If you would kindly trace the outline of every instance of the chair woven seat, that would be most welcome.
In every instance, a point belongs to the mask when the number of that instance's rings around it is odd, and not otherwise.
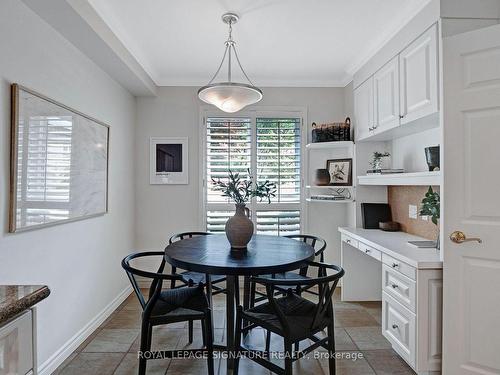
[[[200,283],[205,284],[206,280],[206,275],[202,273],[195,272],[189,271],[186,271],[179,273],[185,283],[189,283],[191,280],[193,284],[198,284]],[[211,275],[211,279],[212,283],[216,283],[218,282],[225,281],[226,277],[225,275]]]
[[[312,329],[313,320],[316,314],[317,305],[310,301],[295,294],[290,293],[285,297],[274,299],[283,313],[290,328],[290,338],[293,340],[300,340],[309,337],[313,332],[327,327],[330,321],[327,317],[318,321]],[[263,326],[278,334],[283,335],[283,329],[275,310],[269,302],[267,302],[242,312],[244,318],[252,322]]]
[[[169,317],[184,316],[184,318],[192,315],[193,317],[202,315],[208,306],[207,298],[201,286],[194,287],[185,287],[162,291],[152,311],[152,318],[165,317]]]

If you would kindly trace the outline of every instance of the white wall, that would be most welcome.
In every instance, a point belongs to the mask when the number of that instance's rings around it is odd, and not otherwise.
[[[201,184],[199,165],[200,151],[199,132],[202,125],[199,121],[199,102],[196,95],[197,87],[163,87],[158,90],[158,96],[154,98],[137,98],[136,157],[136,245],[138,249],[163,249],[169,236],[177,232],[200,229],[200,210],[199,191]],[[344,120],[344,90],[340,88],[264,88],[264,99],[257,105],[262,106],[306,106],[308,110],[308,129],[313,121],[318,123]],[[189,185],[149,185],[149,140],[150,136],[189,136]],[[336,253],[340,242],[337,230],[337,226],[346,224],[345,206],[334,209],[331,204],[322,206],[317,205],[309,213],[310,232],[325,238],[330,245],[328,251]],[[337,255],[335,261],[341,262]]]
[[[72,45],[18,0],[1,0],[0,5],[0,136],[1,145],[0,180],[0,284],[47,284],[53,293],[38,307],[38,363],[43,364],[53,355],[74,335],[92,320],[113,300],[128,287],[128,282],[120,266],[120,259],[133,249],[134,221],[134,137],[135,99]],[[110,136],[109,186],[109,213],[100,217],[22,233],[8,234],[9,167],[10,131],[10,85],[13,81],[22,84],[111,125]]]

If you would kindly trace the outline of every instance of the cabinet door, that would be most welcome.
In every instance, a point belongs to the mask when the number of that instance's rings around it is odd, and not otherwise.
[[[356,140],[361,140],[369,136],[373,133],[374,122],[373,103],[373,77],[370,78],[354,90],[354,100],[355,122],[355,128]]]
[[[400,96],[402,109],[402,114],[401,125],[421,118],[434,113],[438,111],[438,70],[437,37],[437,27],[435,24],[400,53],[400,76],[401,92]]]
[[[399,58],[396,56],[375,74],[373,78],[374,94],[374,109],[376,133],[381,132],[396,127],[400,125],[399,71]]]
[[[33,368],[33,352],[32,329],[32,314],[30,310],[0,328],[0,374],[28,374]]]

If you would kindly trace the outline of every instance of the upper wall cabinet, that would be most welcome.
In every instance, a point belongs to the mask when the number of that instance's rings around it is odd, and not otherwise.
[[[401,108],[401,124],[408,123],[434,113],[438,111],[438,69],[437,46],[437,28],[435,24],[400,53]]]
[[[357,88],[354,91],[355,128],[355,136],[356,140],[361,140],[366,138],[373,134],[374,126],[374,116],[373,83],[373,77],[371,77]]]
[[[437,25],[433,25],[366,81],[354,90],[354,103],[356,140],[384,141],[423,131],[430,128],[439,126],[438,105],[438,80]],[[422,119],[425,121],[415,121]]]
[[[373,76],[374,96],[374,121],[375,133],[391,129],[400,125],[400,108],[399,85],[399,61],[398,56],[396,56]]]

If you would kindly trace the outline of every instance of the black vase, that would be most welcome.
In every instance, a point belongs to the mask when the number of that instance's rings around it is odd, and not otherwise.
[[[433,147],[429,147],[425,148],[425,150],[426,160],[428,165],[429,171],[433,171],[441,169],[440,168],[440,146],[431,146]]]

